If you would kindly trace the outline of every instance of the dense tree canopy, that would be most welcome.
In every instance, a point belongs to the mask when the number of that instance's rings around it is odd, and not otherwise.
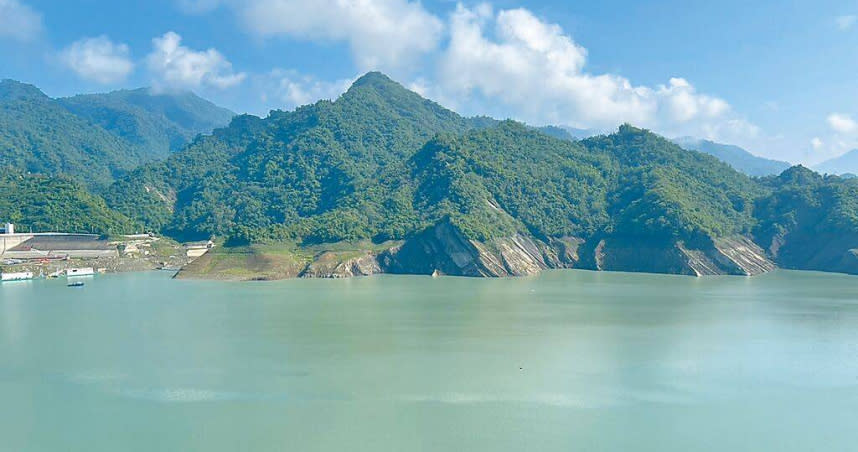
[[[123,215],[107,207],[103,200],[89,193],[78,183],[72,179],[64,176],[52,177],[20,173],[16,171],[7,171],[0,174],[0,193],[4,193],[0,200],[0,221],[15,223],[18,231],[46,232],[48,231],[63,232],[109,234],[128,233],[139,231],[140,226]]]
[[[616,134],[579,141],[557,138],[518,123],[481,118],[465,119],[409,91],[379,73],[365,75],[336,102],[325,101],[290,112],[274,112],[266,119],[243,117],[160,164],[144,168],[116,184],[106,198],[116,208],[156,229],[162,229],[180,237],[239,236],[244,240],[288,239],[306,243],[366,239],[402,239],[448,217],[471,238],[484,239],[521,232],[546,237],[610,234],[688,239],[700,235],[724,235],[749,232],[753,226],[753,200],[766,189],[712,157],[685,150],[645,130],[624,125]]]
[[[106,94],[87,95],[55,100],[50,98],[33,86],[9,80],[0,81],[0,167],[48,175],[68,175],[76,178],[85,185],[96,190],[102,189],[124,174],[144,163],[164,157],[171,151],[184,147],[196,135],[228,123],[232,113],[190,94],[152,94],[148,90],[122,91]]]
[[[5,145],[2,163],[46,174],[70,173],[86,184],[94,173],[102,183],[121,175],[103,194],[110,212],[98,197],[86,195],[70,178],[34,178],[21,173],[6,178],[8,189],[31,194],[39,187],[62,194],[59,199],[31,196],[1,205],[0,215],[36,226],[52,228],[64,226],[101,231],[142,230],[160,232],[179,239],[228,238],[232,244],[288,241],[303,244],[409,239],[442,222],[448,222],[467,238],[485,242],[521,233],[545,241],[576,237],[595,245],[604,237],[626,243],[711,245],[720,239],[744,234],[796,267],[812,261],[814,268],[843,268],[843,251],[858,248],[858,181],[822,176],[797,166],[776,177],[752,179],[710,155],[686,150],[648,131],[623,124],[617,132],[577,141],[566,131],[486,118],[464,118],[408,90],[377,72],[362,77],[336,101],[323,101],[288,112],[274,111],[265,119],[247,115],[234,117],[229,126],[195,138],[188,146],[164,159],[132,168],[143,159],[113,158],[110,149],[142,135],[164,145],[170,141],[168,128],[157,126],[162,135],[144,133],[150,122],[127,119],[139,113],[139,92],[68,99],[69,108],[99,124],[84,121],[31,87],[18,84],[0,84],[4,109],[28,114],[0,116],[9,126],[0,137],[32,137],[56,127],[58,136],[43,161],[66,162],[66,152],[77,151],[87,168],[39,167],[32,158],[39,145]],[[94,219],[88,223],[56,207],[81,202]],[[826,261],[809,251],[823,237],[837,237]],[[168,118],[172,124],[191,120],[181,115]],[[166,106],[145,106],[168,116]],[[30,118],[21,124],[12,121],[16,117]],[[88,141],[63,142],[85,136]]]

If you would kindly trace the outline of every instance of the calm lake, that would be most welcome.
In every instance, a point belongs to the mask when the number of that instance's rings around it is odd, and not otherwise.
[[[0,450],[17,451],[651,451],[856,451],[858,434],[858,276],[782,271],[754,278],[730,277],[699,278],[554,270],[533,278],[499,280],[389,276],[336,280],[299,280],[265,283],[178,282],[159,272],[102,276],[87,280],[84,288],[67,288],[64,280],[5,283],[0,286]]]

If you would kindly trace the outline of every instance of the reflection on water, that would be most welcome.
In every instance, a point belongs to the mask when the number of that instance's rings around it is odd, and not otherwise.
[[[267,283],[174,282],[163,272],[96,277],[80,290],[69,290],[61,280],[0,286],[0,436],[9,450],[214,450],[751,450],[849,450],[858,438],[852,426],[858,401],[858,279],[849,276],[781,271],[755,278],[704,278],[567,271],[557,271],[530,278],[500,280],[385,276],[332,281],[302,280]]]

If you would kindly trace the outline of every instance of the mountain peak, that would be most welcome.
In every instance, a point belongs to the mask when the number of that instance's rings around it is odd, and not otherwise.
[[[823,173],[832,174],[858,173],[858,149],[854,149],[836,157],[825,161],[815,166],[814,169]]]
[[[9,79],[0,80],[0,100],[10,101],[24,99],[46,99],[49,97],[36,87],[36,86]]]
[[[353,83],[346,93],[346,96],[358,93],[374,92],[382,95],[387,98],[394,98],[404,96],[412,96],[419,97],[419,95],[411,91],[402,85],[381,72],[368,72],[353,82]]]
[[[377,71],[373,71],[365,74],[357,79],[352,85],[352,87],[369,86],[374,86],[395,85],[402,86],[386,75]]]
[[[822,176],[814,171],[802,165],[795,165],[783,171],[778,177],[779,180],[784,183],[793,183],[801,185],[811,185],[822,181]]]

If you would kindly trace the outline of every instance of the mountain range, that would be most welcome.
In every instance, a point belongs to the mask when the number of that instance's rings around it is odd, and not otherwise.
[[[0,87],[0,165],[27,172],[51,175],[63,174],[74,177],[90,188],[104,188],[120,176],[146,162],[164,158],[171,152],[182,148],[197,135],[227,124],[235,114],[189,93],[155,93],[148,89],[52,99],[34,86],[10,80],[2,80]]]
[[[824,174],[852,175],[854,178],[854,175],[858,174],[858,149],[855,149],[844,154],[814,166],[814,169]]]
[[[757,156],[738,146],[718,143],[708,140],[699,139],[691,137],[682,137],[672,140],[676,143],[686,149],[707,153],[725,162],[735,169],[748,175],[757,177],[778,175],[792,165],[787,162],[769,159]]]
[[[298,276],[346,276],[381,272],[478,276],[526,275],[551,267],[689,274],[757,274],[781,267],[858,273],[858,181],[820,175],[802,167],[791,167],[779,175],[753,179],[707,153],[689,151],[651,132],[625,124],[611,134],[575,140],[557,132],[489,118],[465,118],[410,91],[381,73],[368,73],[338,99],[272,113],[267,117],[235,116],[227,126],[196,137],[179,150],[138,154],[136,167],[109,174],[109,184],[95,188],[96,204],[110,210],[102,226],[108,233],[130,228],[161,233],[182,240],[222,238],[226,245],[192,263],[179,276],[267,278]],[[91,114],[81,123],[81,109],[60,107],[70,115],[68,127],[93,127],[124,143],[135,143],[111,124],[111,113]],[[148,149],[141,143],[169,143],[138,140],[136,150]],[[18,214],[17,221],[27,224],[27,216]],[[18,171],[35,171],[19,163]]]

